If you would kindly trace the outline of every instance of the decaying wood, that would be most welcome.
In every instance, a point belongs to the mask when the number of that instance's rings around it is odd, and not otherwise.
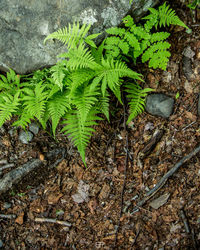
[[[35,169],[39,167],[40,167],[44,166],[45,162],[42,160],[38,159],[34,159],[20,166],[5,174],[0,180],[0,194],[1,194],[9,190],[13,185],[18,183],[21,179],[27,175]],[[55,162],[49,166],[47,167],[50,169],[58,165],[63,159],[65,155],[65,149],[59,148],[60,149],[56,149],[49,152],[45,155],[46,159],[50,161],[53,157],[55,158],[58,154],[62,154],[62,156]]]

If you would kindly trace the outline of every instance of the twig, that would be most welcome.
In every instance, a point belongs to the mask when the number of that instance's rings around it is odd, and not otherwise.
[[[132,249],[134,245],[135,244],[138,237],[140,233],[140,227],[137,232],[134,240],[131,245]]]
[[[191,126],[195,123],[197,122],[195,121],[193,121],[193,122],[187,125],[182,129],[183,131],[187,129],[187,128]]]
[[[195,250],[199,249],[197,247],[197,244],[195,238],[193,229],[191,232],[188,220],[183,209],[180,210],[180,215],[183,221],[186,233],[189,234],[189,235],[192,240],[193,247]]]
[[[0,214],[0,218],[5,219],[12,219],[16,218],[16,215],[12,214],[4,215],[6,214]]]
[[[187,218],[186,217],[185,213],[183,209],[180,210],[180,215],[183,221],[186,232],[186,233],[190,234],[191,233]]]
[[[117,242],[117,238],[120,225],[120,220],[122,216],[123,212],[124,195],[125,188],[126,184],[127,173],[128,161],[129,156],[128,145],[128,133],[126,127],[126,119],[125,104],[124,107],[124,129],[126,132],[126,152],[125,163],[124,174],[124,178],[122,190],[121,195],[121,206],[119,218],[117,227],[115,232],[115,236],[114,247],[115,249]]]
[[[15,166],[13,163],[9,163],[11,164],[7,164],[1,167],[0,166],[0,171],[5,170],[3,169],[11,168]]]
[[[71,227],[71,223],[70,223],[63,221],[58,220],[49,218],[35,218],[35,222],[41,222],[41,223],[45,222],[50,223],[54,223],[62,225],[69,227]]]
[[[160,180],[156,185],[155,187],[150,190],[150,191],[146,193],[145,198],[140,201],[139,201],[131,214],[135,213],[138,209],[141,206],[145,204],[147,200],[148,200],[161,188],[162,188],[167,181],[182,165],[189,160],[199,152],[200,152],[200,144],[198,147],[194,149],[194,150],[184,157],[169,170]]]

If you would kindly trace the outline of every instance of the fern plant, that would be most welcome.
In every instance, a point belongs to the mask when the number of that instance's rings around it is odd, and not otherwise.
[[[129,15],[123,19],[126,28],[111,28],[106,31],[111,36],[107,38],[97,47],[93,41],[99,34],[88,35],[90,25],[75,23],[65,28],[51,34],[45,39],[45,43],[48,39],[57,39],[66,45],[68,51],[58,56],[61,58],[57,63],[49,69],[45,69],[34,72],[32,76],[21,77],[15,74],[13,70],[7,73],[6,77],[2,75],[0,82],[0,126],[13,116],[17,118],[13,123],[14,126],[19,126],[25,129],[34,120],[38,120],[45,130],[50,121],[53,136],[55,136],[58,124],[62,124],[62,132],[70,137],[80,154],[85,165],[86,164],[85,155],[86,148],[94,131],[94,125],[97,125],[97,121],[102,119],[102,113],[109,121],[109,97],[112,92],[122,105],[121,92],[125,88],[130,108],[130,115],[127,122],[128,123],[144,110],[145,97],[152,89],[147,88],[143,89],[139,86],[139,82],[142,82],[142,75],[136,72],[126,64],[132,57],[135,61],[141,55],[143,62],[149,61],[149,66],[165,69],[170,54],[168,50],[169,44],[165,41],[169,35],[167,32],[157,32],[151,33],[152,29],[171,24],[177,24],[186,27],[168,6],[164,5],[157,10],[150,9],[151,14],[145,18],[146,22],[143,26],[137,26]]]
[[[187,28],[187,27],[179,18],[171,8],[164,3],[163,5],[158,8],[158,10],[153,8],[149,8],[150,14],[142,19],[147,21],[142,25],[136,25],[133,20],[132,16],[126,16],[123,20],[125,28],[113,27],[105,31],[110,35],[104,42],[107,56],[117,58],[124,56],[128,59],[131,59],[135,62],[140,55],[143,63],[148,61],[149,67],[158,68],[166,70],[167,64],[171,55],[169,51],[170,45],[166,40],[169,37],[170,33],[166,32],[157,32],[158,26],[161,28],[162,26],[177,25]],[[152,28],[154,30],[152,33]]]

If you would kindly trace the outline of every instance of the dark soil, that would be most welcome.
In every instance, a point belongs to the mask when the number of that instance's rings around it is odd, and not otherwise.
[[[200,13],[193,18],[189,9],[176,3],[171,5],[185,23],[193,30],[189,35],[183,28],[175,27],[170,29],[171,35],[170,39],[172,56],[167,71],[153,70],[145,67],[141,70],[145,78],[145,87],[153,87],[156,91],[171,95],[175,100],[175,107],[172,116],[168,119],[152,116],[145,112],[134,120],[128,127],[124,127],[124,117],[127,118],[127,111],[113,100],[113,110],[110,124],[104,120],[96,127],[96,131],[87,150],[87,169],[83,164],[77,151],[64,135],[58,134],[56,142],[47,132],[41,130],[28,145],[22,144],[18,138],[19,130],[13,130],[12,136],[8,132],[11,128],[10,123],[6,123],[1,133],[0,150],[0,159],[12,163],[17,167],[30,160],[40,158],[44,163],[44,168],[40,168],[25,178],[0,198],[0,246],[4,249],[111,249],[174,249],[200,249],[200,166],[199,153],[181,166],[156,194],[135,212],[133,210],[138,201],[144,198],[147,191],[155,186],[162,176],[180,160],[194,150],[199,144],[200,140],[199,119],[197,111],[200,77]],[[196,53],[190,63],[192,74],[187,80],[187,69],[183,62],[183,50],[189,46]],[[63,161],[53,168],[47,168],[62,156],[58,155],[47,161],[46,153],[55,148],[60,149],[64,148],[66,152]],[[145,148],[151,143],[156,131],[164,131],[163,135],[150,151],[142,155]],[[160,197],[162,201],[156,208],[151,202]],[[1,177],[12,169],[7,169],[2,171]],[[47,221],[53,218],[55,223]]]

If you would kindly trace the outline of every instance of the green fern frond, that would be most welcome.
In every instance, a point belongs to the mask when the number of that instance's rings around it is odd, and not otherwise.
[[[93,132],[95,132],[94,128],[92,128],[92,126],[97,125],[97,120],[101,120],[103,119],[97,116],[97,111],[93,108],[88,114],[83,124],[81,121],[81,115],[80,110],[75,110],[70,112],[65,115],[64,119],[63,124],[65,124],[64,128],[62,130],[63,133],[68,135],[72,140],[74,144],[77,148],[85,165],[86,165],[85,158],[85,151]]]
[[[171,55],[171,53],[169,51],[165,50],[163,51],[159,50],[158,52],[154,53],[152,58],[149,61],[149,67],[155,68],[153,69],[159,68],[163,70],[166,70],[169,59],[169,58]]]
[[[125,87],[126,87],[126,92],[128,93],[127,97],[130,98],[129,104],[130,108],[130,113],[129,117],[127,121],[127,124],[132,120],[139,114],[143,112],[145,103],[145,98],[148,93],[148,92],[153,91],[153,89],[147,88],[143,89],[137,84],[131,83],[127,83]]]
[[[121,84],[120,79],[120,78],[127,77],[134,79],[142,80],[141,77],[141,75],[130,69],[128,67],[124,62],[120,61],[115,61],[112,59],[102,59],[102,69],[97,72],[97,77],[102,80],[101,88],[103,96],[105,96],[105,93],[108,86],[114,93],[115,88]],[[94,81],[91,85],[91,88],[93,88]]]
[[[50,71],[52,74],[52,78],[54,82],[54,84],[58,85],[61,90],[63,89],[63,79],[65,78],[67,70],[66,66],[64,61],[62,61],[64,60],[60,61],[55,65],[51,67]]]
[[[151,42],[152,43],[165,40],[170,36],[170,33],[166,32],[157,32],[153,34],[152,35],[150,40]]]
[[[167,7],[166,3],[166,1],[163,5],[158,8],[159,15],[160,21],[159,23],[160,27],[164,26],[165,28],[166,24],[168,26],[172,24],[174,25],[178,25],[188,29],[188,28],[179,18],[176,14],[174,10],[170,9],[170,8],[169,4]]]
[[[83,83],[87,82],[94,78],[95,74],[96,75],[95,71],[94,71],[90,69],[77,69],[77,70],[72,72],[70,75],[70,79],[72,80],[70,85],[69,88],[70,93],[70,97],[73,96],[73,95],[75,91],[79,86],[83,85]]]
[[[56,39],[67,45],[68,48],[77,46],[84,42],[88,44],[93,47],[96,47],[95,43],[91,40],[94,39],[102,33],[94,34],[87,36],[87,34],[91,26],[92,25],[83,24],[81,28],[79,22],[76,23],[74,22],[72,27],[70,23],[67,25],[69,26],[62,29],[62,28],[57,31],[52,33],[45,38],[44,43],[49,39]]]
[[[124,39],[127,40],[131,47],[132,47],[136,50],[139,50],[140,48],[140,44],[138,40],[135,35],[129,32],[126,32],[124,35]]]
[[[167,63],[171,54],[170,53],[170,52],[166,50],[169,49],[171,45],[167,42],[161,42],[163,41],[155,43],[152,45],[146,50],[142,56],[142,62],[147,62],[145,61],[151,60],[151,63],[149,63],[149,66],[155,68],[160,68],[166,70]]]
[[[85,120],[86,119],[88,114],[97,101],[97,96],[99,95],[98,88],[92,91],[90,90],[90,86],[87,86],[86,84],[77,89],[74,95],[74,97],[72,101],[72,105],[73,103],[79,111],[80,115],[80,123],[83,124],[84,124]]]
[[[52,79],[53,83],[54,84],[47,84],[46,86],[48,90],[47,100],[51,98],[52,96],[58,92],[60,92],[60,87],[57,85],[55,85],[53,80]]]
[[[22,113],[22,114],[18,116],[18,120],[13,123],[12,126],[20,127],[25,130],[26,130],[26,129],[31,122],[32,121],[30,120],[35,118],[30,114],[28,114],[24,109]],[[21,109],[22,111],[22,106]]]
[[[17,92],[14,96],[10,95],[11,94],[5,93],[2,97],[1,95],[0,104],[0,128],[4,123],[5,121],[10,120],[10,119],[17,111],[20,104],[19,94],[21,93]]]
[[[109,116],[109,95],[107,91],[105,92],[105,96],[101,96],[98,98],[97,109],[99,109],[99,111],[105,115],[108,121],[110,121]]]
[[[54,137],[55,135],[56,129],[58,124],[60,120],[65,114],[67,111],[71,109],[70,104],[68,98],[68,93],[66,92],[61,92],[63,93],[58,93],[53,96],[52,99],[48,100],[47,105],[47,109],[49,113],[49,117],[52,121],[52,130]]]
[[[35,87],[35,89],[33,90],[26,88],[22,89],[25,94],[23,98],[21,99],[25,102],[24,103],[25,110],[27,110],[27,113],[31,114],[32,116],[37,118],[40,122],[45,111],[48,93],[49,92],[45,91],[45,86],[42,86],[42,83],[38,83]]]
[[[124,35],[126,31],[124,28],[112,27],[108,29],[106,29],[106,31],[108,34],[118,36],[116,35],[120,36],[124,36]]]
[[[140,50],[134,50],[133,52],[133,56],[135,59],[139,57],[141,54],[142,56],[142,54],[148,47],[149,46],[151,45],[149,40],[143,40],[140,45]]]
[[[133,26],[133,28],[132,26],[130,30],[138,39],[139,40],[143,39],[148,40],[152,37],[151,36],[143,27],[139,26]]]
[[[149,12],[150,10],[151,14],[143,18],[143,19],[150,20],[155,20],[152,22],[155,22],[154,25],[156,29],[159,24],[160,27],[164,26],[165,28],[166,24],[168,26],[172,24],[174,25],[178,25],[188,29],[188,28],[179,18],[176,14],[174,10],[170,9],[170,6],[165,4],[167,3],[166,2],[157,9],[159,10],[157,10],[153,8],[149,8]],[[155,21],[156,19],[156,23]]]
[[[91,49],[91,53],[93,57],[98,64],[100,64],[102,59],[104,47],[105,41],[105,39],[104,39],[100,46],[97,48],[92,47]]]
[[[126,27],[130,28],[134,26],[134,22],[132,17],[130,15],[126,15],[128,16],[125,16],[122,20],[125,26]]]
[[[91,52],[82,44],[81,43],[78,47],[69,49],[70,50],[66,53],[60,55],[59,57],[63,57],[64,56],[69,59],[67,62],[67,66],[70,70],[74,70],[84,68],[89,68],[93,69],[98,64],[96,64],[94,59],[92,56]]]

